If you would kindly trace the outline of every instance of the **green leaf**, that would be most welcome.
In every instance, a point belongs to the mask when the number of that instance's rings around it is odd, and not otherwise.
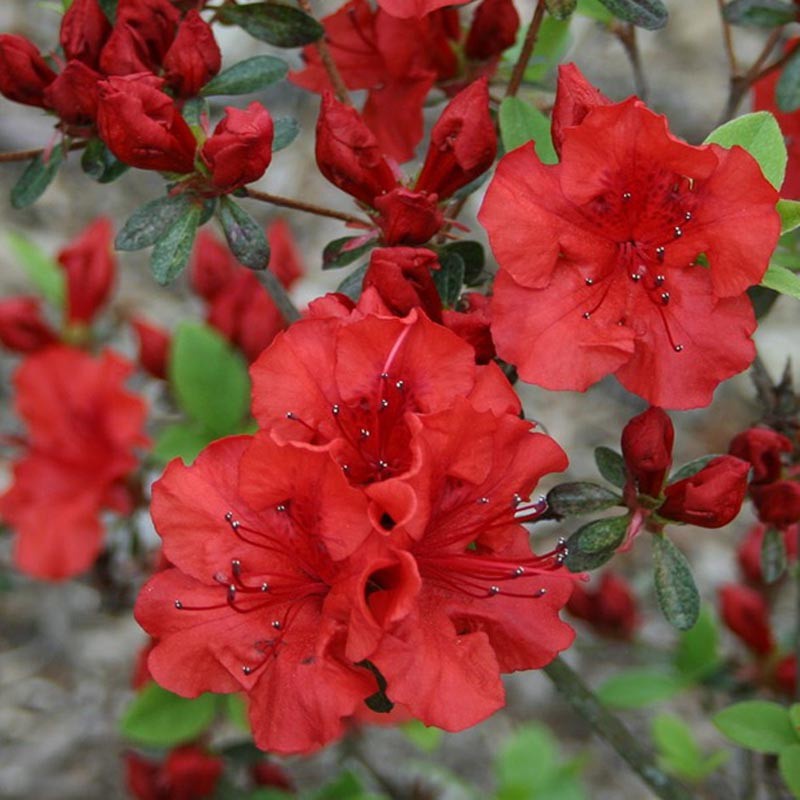
[[[334,779],[323,787],[311,794],[309,800],[364,800],[372,796],[367,793],[359,777],[351,771],[344,771]]]
[[[782,706],[773,702],[752,700],[737,703],[717,713],[712,720],[717,729],[731,741],[745,748],[762,753],[778,753],[785,747],[798,744],[798,738],[790,720],[789,712]]]
[[[768,268],[760,286],[800,299],[800,276],[785,267],[774,264],[771,264]]]
[[[784,537],[781,531],[774,528],[767,528],[761,543],[760,562],[764,583],[771,584],[779,580],[787,568],[787,556]]]
[[[791,792],[793,797],[800,798],[800,744],[793,744],[781,749],[779,755],[778,764],[780,773],[784,782]]]
[[[184,102],[181,113],[183,118],[192,129],[195,136],[201,135],[203,128],[203,119],[208,117],[210,113],[210,108],[208,100],[204,97],[197,96],[188,99]]]
[[[599,446],[594,451],[594,456],[596,464],[601,475],[613,485],[619,488],[624,488],[627,480],[624,461],[621,455],[612,449],[603,446]]]
[[[218,217],[223,229],[224,234],[232,253],[240,263],[251,269],[258,270],[266,269],[268,265],[270,256],[270,248],[264,231],[247,212],[226,195],[220,199]]]
[[[14,233],[8,233],[6,241],[16,259],[37,291],[56,309],[62,308],[65,296],[65,274],[56,261],[49,256],[37,245],[20,234]]]
[[[201,323],[183,322],[177,329],[173,337],[168,368],[168,375],[179,405],[189,416],[217,438],[239,430],[249,405],[250,384],[246,365],[243,358],[212,328]]]
[[[676,482],[693,476],[705,468],[710,461],[720,456],[715,454],[711,454],[696,459],[682,466],[669,478],[668,483],[671,484]]]
[[[648,30],[656,30],[665,26],[668,20],[668,10],[660,0],[600,0],[605,7],[617,18]]]
[[[577,13],[595,20],[602,23],[607,24],[614,21],[614,16],[609,10],[602,5],[601,0],[578,0],[576,12]]]
[[[570,536],[567,542],[567,556],[565,562],[566,566],[573,572],[578,572],[595,569],[610,560],[625,538],[628,524],[628,515],[625,516],[596,520],[585,525]]]
[[[450,250],[441,252],[439,256],[440,269],[433,271],[433,279],[443,305],[448,308],[452,308],[460,296],[463,288],[465,272],[465,264],[458,252]]]
[[[717,626],[714,616],[707,607],[702,607],[695,626],[681,633],[675,656],[675,666],[683,676],[693,681],[701,680],[715,671],[719,666],[721,662],[718,649],[719,645],[719,635]]]
[[[190,204],[189,198],[183,194],[172,196],[165,196],[149,202],[137,209],[127,220],[115,238],[115,249],[123,251],[133,251],[151,246],[157,242],[178,219],[185,214]]]
[[[550,510],[559,516],[568,516],[592,513],[610,508],[621,503],[621,496],[601,486],[588,482],[573,482],[558,485],[549,492],[546,499]]]
[[[484,248],[479,242],[464,240],[450,243],[439,248],[439,257],[441,262],[442,253],[448,253],[453,252],[458,254],[464,263],[465,269],[464,282],[468,287],[480,283],[482,279],[486,261]]]
[[[117,5],[118,0],[99,0],[99,4],[106,16],[113,25],[115,21]]]
[[[527,104],[515,97],[505,97],[500,106],[499,119],[501,136],[504,150],[508,152],[533,140],[536,152],[540,160],[546,164],[556,164],[558,160],[552,141],[550,129],[550,121],[543,113],[533,106]]]
[[[734,0],[725,5],[723,15],[726,21],[733,24],[769,28],[777,27],[794,21],[796,17],[796,9],[792,5],[781,0]]]
[[[247,702],[243,694],[237,693],[222,696],[226,715],[236,727],[249,732],[250,728]]]
[[[192,202],[157,241],[151,254],[150,268],[157,282],[164,286],[170,283],[183,271],[188,262],[193,246],[203,208]]]
[[[575,12],[577,5],[577,0],[545,0],[545,4],[548,12],[557,20],[563,20],[567,19]]]
[[[294,118],[286,116],[273,118],[274,133],[272,149],[273,153],[285,148],[292,143],[297,136],[300,129],[299,123]]]
[[[113,182],[128,170],[129,166],[120,161],[114,156],[101,139],[93,138],[88,143],[81,156],[81,166],[85,174],[102,184]]]
[[[171,747],[196,738],[204,732],[214,719],[217,706],[217,695],[205,694],[193,699],[186,699],[172,693],[151,681],[134,699],[124,712],[120,724],[120,730],[125,737],[145,746],[160,747]]]
[[[262,55],[249,58],[239,62],[218,74],[203,87],[201,92],[204,96],[217,95],[239,95],[258,91],[263,88],[285,78],[288,73],[288,65],[281,59],[266,55]]]
[[[747,289],[747,294],[751,302],[757,320],[761,320],[770,310],[780,295],[779,293],[765,287],[759,286],[752,286]]]
[[[163,428],[157,436],[152,452],[153,457],[162,463],[166,463],[175,458],[181,458],[188,466],[192,463],[200,452],[212,441],[218,437],[197,423],[191,420],[185,422],[175,423]]]
[[[800,108],[800,48],[795,47],[794,51],[781,69],[775,91],[776,105],[783,112],[790,113]]]
[[[758,111],[734,119],[718,127],[706,138],[705,143],[715,143],[727,149],[737,145],[748,151],[759,164],[764,175],[776,189],[780,188],[784,179],[787,160],[787,152],[783,135],[774,116],[766,111]]]
[[[789,711],[790,721],[798,735],[798,738],[800,738],[800,703],[794,703],[789,707]]]
[[[665,771],[678,777],[693,782],[701,782],[729,758],[729,752],[719,751],[708,757],[704,756],[694,738],[691,728],[675,715],[662,714],[653,719],[652,734],[657,747],[659,763]]]
[[[351,246],[363,238],[359,236],[339,238],[328,243],[323,250],[322,259],[322,270],[334,269],[346,266],[352,263],[377,245],[377,240],[373,238],[356,246]]]
[[[441,743],[444,731],[434,726],[428,726],[418,720],[413,720],[404,724],[401,728],[409,740],[418,748],[426,753],[430,753],[436,750]]]
[[[352,300],[357,302],[361,294],[363,285],[363,281],[368,265],[365,263],[358,267],[344,279],[336,288],[336,292],[344,294]]]
[[[775,207],[781,217],[781,234],[787,233],[800,227],[800,201],[780,199]]]
[[[64,155],[62,146],[57,146],[52,149],[47,160],[40,154],[30,161],[26,168],[11,190],[10,197],[11,205],[16,209],[23,209],[34,203],[44,192],[55,176],[63,161]]]
[[[687,630],[693,627],[698,620],[700,604],[699,595],[687,560],[671,541],[662,535],[655,535],[653,539],[654,577],[657,599],[661,610],[668,622],[680,630]]]
[[[637,668],[622,671],[603,682],[597,690],[598,697],[612,709],[632,709],[639,708],[671,698],[685,687],[685,681],[676,675],[653,669]]]
[[[540,29],[529,65],[525,70],[524,79],[527,83],[537,84],[542,82],[548,74],[561,60],[567,49],[569,42],[569,20],[559,20],[553,17],[545,17]],[[525,35],[528,27],[521,27],[517,41],[512,49],[505,52],[504,57],[516,61]]]
[[[310,16],[292,7],[269,2],[235,6],[223,6],[217,9],[217,14],[222,22],[237,25],[255,38],[278,47],[297,47],[312,43],[320,39],[324,33],[322,25]]]

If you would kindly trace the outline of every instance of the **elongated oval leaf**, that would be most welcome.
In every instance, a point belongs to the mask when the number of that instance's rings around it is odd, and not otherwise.
[[[725,5],[723,13],[727,22],[734,24],[757,27],[770,28],[777,27],[795,21],[796,10],[791,4],[782,0],[734,0]]]
[[[792,112],[800,108],[800,48],[796,48],[781,70],[775,92],[776,102],[779,109],[785,112]]]
[[[684,688],[686,684],[680,677],[654,669],[638,668],[623,671],[605,681],[597,690],[598,697],[606,704],[615,709],[630,709],[639,708],[668,699]]]
[[[668,12],[666,6],[659,0],[600,0],[605,7],[617,18],[648,30],[656,30],[665,26],[668,20]]]
[[[203,87],[202,94],[206,96],[215,95],[238,95],[257,91],[286,77],[288,70],[288,65],[281,59],[266,55],[253,57],[237,63],[217,75]]]
[[[114,181],[128,170],[129,166],[118,160],[110,151],[102,140],[98,138],[93,138],[88,143],[81,156],[81,166],[84,172],[99,183],[109,183]]]
[[[35,202],[44,192],[55,176],[63,161],[64,155],[62,146],[54,147],[45,161],[43,154],[37,155],[28,165],[12,189],[10,195],[11,205],[17,209],[26,208]]]
[[[585,525],[570,536],[567,542],[567,556],[565,562],[566,566],[574,573],[597,568],[612,558],[617,549],[622,543],[626,533],[628,522],[628,516],[596,520]]]
[[[230,249],[239,262],[248,268],[257,270],[266,269],[270,256],[270,249],[264,231],[246,211],[228,197],[221,197],[218,217]]]
[[[699,596],[688,562],[685,557],[668,538],[662,535],[653,536],[654,577],[657,599],[660,607],[667,621],[680,630],[687,630],[693,627],[699,616],[700,603]]]
[[[351,273],[337,286],[336,291],[346,295],[355,302],[357,302],[362,293],[363,281],[368,265],[365,263],[358,267]]]
[[[621,496],[601,486],[588,482],[573,482],[558,485],[549,492],[546,499],[550,510],[560,516],[570,516],[597,512],[621,503]]]
[[[720,664],[720,658],[718,650],[719,635],[716,622],[708,608],[703,608],[700,613],[696,625],[681,634],[675,657],[675,667],[689,680],[695,681],[704,678],[716,670]]]
[[[800,300],[800,276],[796,273],[782,266],[775,264],[771,264],[764,276],[760,285],[778,292],[784,294],[790,295]]]
[[[715,726],[731,741],[745,748],[763,753],[778,753],[785,747],[798,744],[798,738],[791,723],[789,714],[787,709],[776,703],[765,701],[754,700],[737,703],[717,713],[712,719]]]
[[[778,201],[776,208],[781,218],[781,233],[783,234],[794,230],[800,226],[800,201],[782,199]]]
[[[450,243],[439,248],[440,260],[443,253],[455,252],[460,256],[465,265],[464,283],[468,286],[472,286],[482,282],[486,260],[484,249],[480,242],[465,240]]]
[[[322,269],[327,270],[340,268],[351,264],[377,245],[377,240],[373,238],[360,244],[356,244],[362,237],[344,237],[331,241],[325,246],[322,256]]]
[[[699,472],[706,467],[709,462],[714,459],[720,456],[715,454],[710,454],[696,459],[682,466],[669,478],[668,483],[673,483],[686,478],[691,477]]]
[[[14,233],[10,233],[6,240],[16,259],[40,294],[56,309],[60,309],[63,305],[65,293],[65,274],[56,261],[49,256],[37,245],[21,235]]]
[[[626,475],[624,461],[621,455],[615,451],[606,447],[602,446],[596,448],[594,452],[595,461],[601,476],[618,488],[624,488],[627,480]]]
[[[779,770],[782,778],[792,794],[796,798],[800,798],[800,743],[790,745],[782,749],[779,754]]]
[[[320,39],[324,33],[322,25],[310,16],[295,8],[277,3],[265,2],[234,6],[222,6],[217,11],[219,18],[226,23],[237,25],[255,38],[279,47],[297,47],[312,43]]]
[[[128,219],[117,235],[115,241],[115,249],[125,251],[133,251],[151,246],[163,236],[166,232],[188,209],[190,202],[186,195],[182,194],[174,196],[165,196],[149,202],[137,209]]]
[[[158,283],[166,285],[173,281],[184,269],[190,256],[201,216],[203,211],[202,206],[192,203],[173,223],[169,228],[157,241],[151,255],[150,269]]]
[[[465,268],[464,261],[456,251],[445,251],[439,254],[440,269],[433,272],[433,279],[443,305],[448,308],[452,308],[460,296],[464,284]]]
[[[273,153],[283,149],[292,143],[297,136],[300,130],[300,126],[296,119],[287,116],[275,117],[273,121],[274,129],[273,143],[272,147]]]

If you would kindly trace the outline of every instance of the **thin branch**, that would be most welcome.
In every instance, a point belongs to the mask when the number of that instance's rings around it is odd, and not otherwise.
[[[319,216],[340,220],[353,226],[368,229],[373,227],[367,220],[331,209],[276,195],[247,188],[246,193],[247,197],[274,205],[301,211]]]
[[[283,317],[288,324],[295,322],[301,318],[301,315],[278,278],[271,270],[267,269],[254,271],[256,275],[273,301]]]
[[[656,765],[651,755],[630,732],[617,717],[609,712],[573,669],[558,656],[543,670],[575,711],[585,719],[598,735],[602,737],[628,764],[650,788],[659,800],[693,800],[688,790],[665,773]]]
[[[347,105],[352,105],[347,87],[333,58],[327,41],[323,33],[323,37],[315,43],[316,48],[333,87],[335,95],[339,101]],[[302,11],[313,17],[313,12],[309,0],[298,0],[298,4]]]
[[[794,580],[796,596],[796,603],[795,612],[796,616],[795,623],[795,637],[794,648],[796,669],[800,662],[800,569],[796,564],[793,568],[795,572],[794,575]],[[795,680],[795,700],[800,702],[800,681]],[[800,526],[795,536],[798,544],[800,544]]]
[[[522,82],[526,68],[533,52],[544,17],[545,11],[545,0],[537,0],[537,5],[530,25],[527,32],[518,58],[513,68],[512,75],[505,93],[507,97],[516,96]]]
[[[46,147],[26,150],[0,153],[0,163],[10,163],[30,160],[46,152]],[[69,143],[67,150],[72,151],[86,148],[87,142],[83,141]]]
[[[639,52],[635,26],[630,24],[618,25],[614,27],[614,33],[622,45],[631,66],[633,74],[635,93],[641,100],[646,102],[648,91],[647,83],[645,77]]]
[[[767,68],[762,67],[782,35],[782,29],[778,28],[771,33],[760,54],[744,75],[735,74],[730,77],[730,84],[729,95],[725,110],[719,122],[721,124],[733,117],[747,92],[754,83],[782,66],[794,50],[788,52]]]
[[[729,71],[731,79],[738,75],[739,70],[733,44],[731,27],[724,16],[724,10],[725,4],[724,0],[717,0],[723,32],[723,39],[725,50],[729,64]]]

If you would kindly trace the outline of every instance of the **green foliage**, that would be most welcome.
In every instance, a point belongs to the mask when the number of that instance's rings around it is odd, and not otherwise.
[[[367,791],[359,777],[351,771],[344,771],[325,786],[308,796],[308,800],[381,800],[382,796]]]
[[[627,480],[624,461],[621,455],[615,451],[607,447],[601,446],[594,449],[594,456],[597,467],[602,477],[618,488],[624,488]]]
[[[545,4],[548,12],[553,17],[558,20],[563,20],[567,19],[575,12],[577,5],[577,0],[545,0]]]
[[[321,38],[324,32],[322,25],[310,16],[291,6],[270,2],[262,2],[243,5],[226,5],[219,8],[217,14],[222,22],[237,25],[256,39],[278,47],[291,48],[313,43]]]
[[[466,270],[464,261],[459,253],[453,250],[444,250],[439,253],[440,268],[433,271],[433,278],[443,305],[450,308],[454,305],[460,296],[464,283]]]
[[[561,20],[551,16],[546,16],[541,24],[531,58],[524,74],[524,82],[531,84],[540,84],[550,71],[560,62],[566,51],[569,43],[569,19]],[[503,61],[508,65],[514,64],[518,59],[529,26],[521,26],[515,44],[503,54]]]
[[[5,239],[16,259],[37,291],[56,309],[62,308],[65,297],[65,276],[63,271],[55,260],[50,257],[37,245],[20,234],[10,232]]]
[[[800,744],[792,744],[782,749],[779,754],[779,770],[782,778],[792,794],[793,797],[800,798]]]
[[[621,496],[609,490],[602,486],[588,482],[573,482],[558,485],[549,492],[546,499],[550,511],[560,516],[569,516],[587,514],[605,510],[621,503]]]
[[[786,294],[794,297],[800,300],[800,275],[787,268],[773,263],[769,267],[760,285],[778,292],[782,294]]]
[[[602,4],[601,0],[578,0],[576,13],[588,17],[604,24],[608,24],[614,22],[614,15]]]
[[[363,280],[368,266],[365,262],[352,272],[337,286],[336,291],[345,295],[354,301],[358,301],[362,291]]]
[[[272,149],[273,153],[283,149],[292,143],[299,133],[300,127],[298,122],[294,118],[285,116],[273,118],[274,133]]]
[[[726,148],[741,146],[758,162],[764,175],[775,188],[779,189],[783,183],[788,155],[782,132],[774,116],[766,111],[758,111],[737,118],[725,123],[717,128],[706,138],[705,143],[715,143]]]
[[[357,246],[347,247],[361,238],[348,236],[331,241],[325,246],[322,256],[322,270],[335,269],[349,265],[376,246],[377,240],[373,238]]]
[[[785,112],[792,112],[800,108],[800,48],[795,47],[794,51],[782,68],[776,87],[775,95],[778,108]]]
[[[151,254],[150,268],[154,277],[159,284],[166,285],[172,282],[183,270],[188,262],[203,212],[203,207],[194,203],[190,203],[183,212],[167,229],[157,240]]]
[[[203,448],[208,445],[215,437],[206,430],[204,426],[192,420],[170,424],[163,428],[156,437],[152,451],[153,457],[161,463],[165,463],[176,457],[180,458],[187,464],[191,464]]]
[[[597,695],[605,704],[614,709],[636,709],[671,698],[686,686],[686,680],[679,676],[662,670],[647,668],[633,668],[622,671],[608,679],[598,688]]]
[[[669,479],[668,483],[673,483],[693,476],[705,468],[710,461],[720,456],[714,454],[710,454],[696,459],[680,467]]]
[[[580,572],[595,569],[610,560],[625,538],[629,518],[628,515],[593,521],[583,526],[570,536],[566,544],[568,552],[565,564],[573,572]]]
[[[656,30],[665,26],[668,20],[668,12],[666,6],[659,0],[599,0],[603,5],[617,18],[648,30]]]
[[[532,141],[539,159],[546,164],[554,164],[559,161],[552,142],[549,118],[536,108],[515,97],[505,97],[501,104],[499,114],[500,133],[504,150],[508,152]]]
[[[11,190],[10,197],[11,205],[16,209],[23,209],[33,204],[44,192],[54,178],[64,159],[65,154],[63,144],[53,148],[46,159],[43,153],[32,159]]]
[[[216,714],[218,697],[212,694],[205,694],[193,699],[186,699],[172,693],[152,682],[139,692],[123,714],[120,724],[120,730],[125,737],[139,744],[154,747],[171,747],[195,739],[204,732],[212,722]]]
[[[762,753],[779,753],[787,746],[797,746],[798,738],[796,729],[792,724],[789,711],[777,703],[758,700],[753,700],[737,703],[717,713],[712,720],[717,729],[731,741],[747,749]]]
[[[434,751],[440,746],[444,732],[440,729],[434,726],[428,726],[418,720],[412,720],[402,726],[402,730],[410,741],[417,747],[425,752],[429,753]]]
[[[81,166],[85,174],[102,184],[111,183],[127,171],[129,167],[114,156],[101,139],[96,137],[89,140],[81,156]]]
[[[218,218],[231,251],[239,262],[250,269],[259,270],[266,269],[270,259],[270,248],[265,234],[260,225],[240,206],[227,196],[223,196],[220,200],[218,214]]]
[[[701,782],[728,760],[730,754],[726,751],[720,750],[707,756],[703,754],[695,739],[690,727],[675,715],[661,714],[654,719],[652,725],[652,735],[656,745],[659,765],[668,773],[684,780],[695,783]]]
[[[779,0],[734,0],[725,5],[723,14],[726,21],[732,24],[768,28],[776,27],[795,21],[796,8],[790,3]]]
[[[260,55],[240,61],[220,73],[208,82],[203,88],[201,93],[205,96],[216,95],[238,95],[254,92],[283,79],[288,73],[288,65],[282,59],[266,55]]]
[[[694,681],[702,680],[717,670],[722,662],[719,653],[719,633],[716,621],[709,608],[703,607],[700,611],[696,624],[688,630],[681,632],[675,656],[675,667],[686,679]]]
[[[189,198],[184,193],[172,196],[166,196],[150,201],[137,209],[127,220],[117,235],[115,241],[115,249],[125,251],[133,251],[154,245],[188,209],[190,204]]]
[[[464,283],[468,286],[473,286],[481,283],[484,278],[484,271],[486,260],[484,248],[478,241],[461,240],[446,244],[438,249],[440,264],[444,255],[445,259],[449,253],[456,253],[464,263]]]
[[[800,202],[793,200],[780,199],[775,207],[781,217],[781,233],[784,234],[792,231],[800,227]]]
[[[763,579],[768,584],[774,583],[781,578],[787,568],[787,556],[784,537],[780,531],[774,528],[768,528],[763,536],[760,553],[760,561]]]
[[[698,620],[700,605],[699,595],[687,560],[671,541],[662,535],[655,535],[653,539],[654,579],[658,603],[667,621],[675,627],[684,631],[693,627]]]

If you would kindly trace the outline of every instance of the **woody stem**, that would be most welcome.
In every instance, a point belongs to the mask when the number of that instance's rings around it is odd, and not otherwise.
[[[37,148],[26,150],[0,153],[0,163],[9,163],[30,160],[44,153],[46,148]],[[88,143],[84,141],[70,143],[67,149],[71,151],[85,148]]]
[[[325,38],[324,34],[315,44],[321,60],[333,87],[337,99],[341,102],[347,105],[352,105],[347,87],[332,56],[328,43]],[[298,4],[302,11],[313,17],[313,12],[309,0],[298,0]]]
[[[276,195],[248,188],[246,192],[247,197],[274,205],[343,221],[357,227],[364,228],[372,227],[367,220],[331,209]]]
[[[525,71],[534,49],[545,13],[545,0],[538,0],[531,23],[528,29],[518,58],[513,68],[512,74],[506,92],[506,97],[516,96],[523,79]]]
[[[656,766],[651,755],[630,732],[618,718],[607,710],[575,671],[560,657],[556,657],[552,662],[542,669],[576,712],[580,714],[600,737],[605,739],[650,788],[655,796],[663,800],[692,800],[692,795],[681,785]]]
[[[634,82],[635,93],[642,101],[646,101],[648,90],[640,56],[636,35],[636,27],[629,23],[627,24],[617,25],[614,30],[615,35],[623,47],[632,69]]]

